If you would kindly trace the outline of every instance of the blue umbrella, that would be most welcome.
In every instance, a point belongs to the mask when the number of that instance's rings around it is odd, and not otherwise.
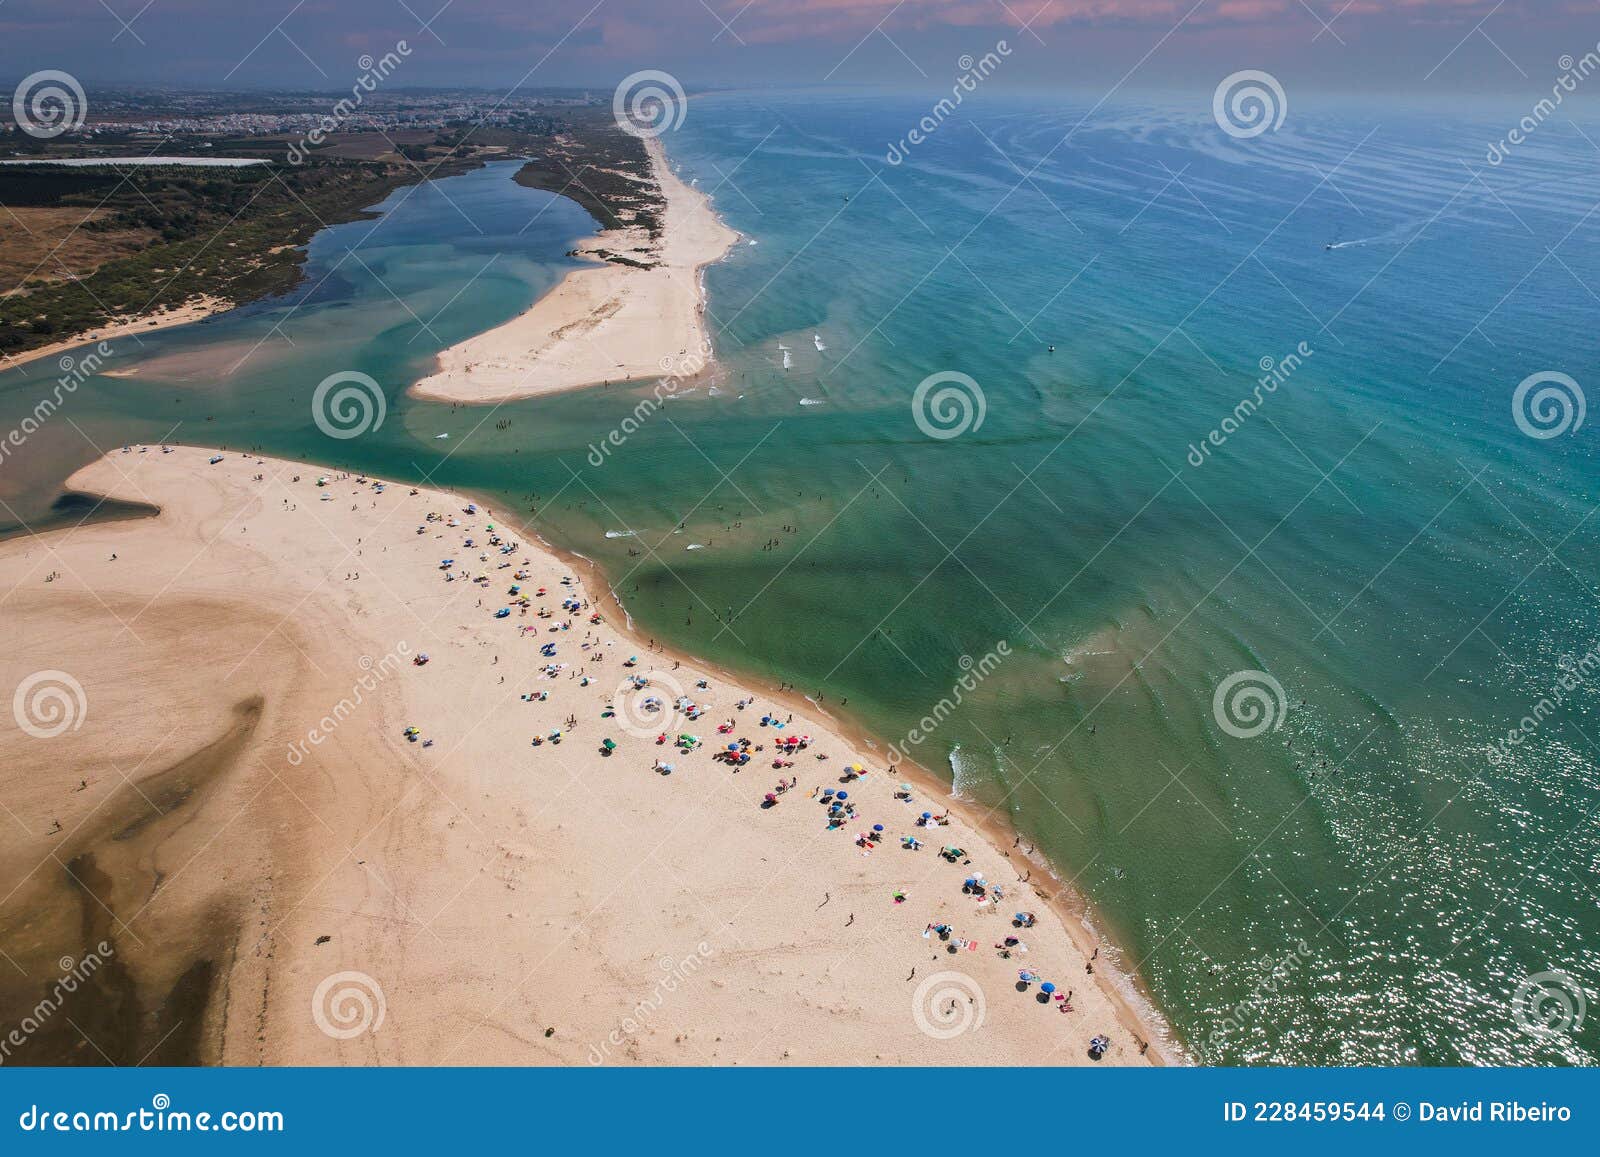
[[[1041,985],[1041,991],[1047,993],[1054,993],[1056,990],[1056,986],[1052,983],[1047,982]]]
[[[884,826],[881,824],[875,824],[873,827],[873,831],[878,832],[884,831]]]
[[[921,818],[926,819],[931,819],[931,812],[924,811],[922,814]]]
[[[842,790],[837,792],[837,798],[842,800],[848,798],[848,792]]]

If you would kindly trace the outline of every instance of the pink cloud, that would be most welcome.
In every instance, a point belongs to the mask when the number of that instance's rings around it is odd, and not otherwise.
[[[1324,20],[1357,16],[1381,16],[1387,12],[1428,13],[1458,18],[1467,13],[1484,15],[1494,7],[1493,0],[1304,0],[1214,0],[1195,9],[1194,0],[856,0],[709,0],[711,7],[732,22],[742,38],[821,37],[853,29],[859,35],[881,25],[884,29],[946,26],[1049,27],[1070,24],[1174,23],[1186,17],[1189,23],[1251,23],[1281,20],[1285,17],[1310,19],[1318,11]],[[1517,5],[1506,5],[1501,12],[1513,12]]]

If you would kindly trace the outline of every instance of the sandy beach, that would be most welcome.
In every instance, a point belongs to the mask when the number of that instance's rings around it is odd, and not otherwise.
[[[738,237],[717,216],[708,198],[673,175],[658,140],[645,140],[665,202],[662,236],[653,242],[642,229],[609,230],[582,241],[576,251],[595,265],[570,272],[555,288],[518,317],[441,352],[436,372],[412,385],[413,395],[453,403],[490,403],[666,374],[693,375],[706,364],[709,348],[699,271],[722,257]],[[654,264],[648,269],[604,261],[597,253],[603,250]]]
[[[90,343],[108,341],[191,323],[233,309],[234,302],[208,296],[201,296],[181,306],[135,318],[126,319],[79,333],[63,340],[16,355],[0,355],[0,369],[18,368],[34,361],[60,354]]]
[[[10,835],[0,848],[1,1005],[30,1008],[62,967],[94,949],[110,963],[34,1037],[35,1060],[258,1064],[1087,1064],[1091,1039],[1109,1038],[1102,1064],[1145,1064],[1143,1027],[1050,898],[1060,885],[952,810],[945,825],[918,821],[950,810],[943,789],[918,779],[910,792],[824,718],[661,651],[621,630],[604,592],[551,551],[464,497],[234,453],[150,447],[112,453],[72,477],[75,490],[150,504],[159,516],[62,530],[0,543],[0,597],[9,630],[0,673],[15,710],[0,734],[0,791]],[[732,743],[749,758],[739,765],[712,758]]]

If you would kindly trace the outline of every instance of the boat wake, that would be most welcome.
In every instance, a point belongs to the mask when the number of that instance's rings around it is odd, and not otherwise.
[[[1404,221],[1381,233],[1367,237],[1337,241],[1325,244],[1325,251],[1335,251],[1355,247],[1363,247],[1371,245],[1387,245],[1408,243],[1416,238],[1427,225],[1427,221]]]

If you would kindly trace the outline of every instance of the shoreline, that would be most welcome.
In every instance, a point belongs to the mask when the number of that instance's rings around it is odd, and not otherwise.
[[[663,375],[684,376],[700,372],[713,355],[704,321],[705,293],[701,278],[705,267],[723,259],[740,236],[722,222],[705,194],[685,184],[673,173],[659,139],[647,138],[644,143],[666,206],[661,236],[656,242],[637,227],[601,231],[578,242],[575,254],[589,264],[570,272],[519,316],[438,353],[435,372],[410,385],[408,396],[455,404],[490,404]],[[644,254],[651,267],[607,261],[604,254]]]
[[[1092,907],[1043,851],[1030,856],[1018,850],[1018,855],[1032,870],[1043,871],[1054,886],[1048,895],[1019,875],[1017,883],[1030,889],[1041,904],[1052,909],[1084,958],[1109,945],[1116,963],[1096,971],[1094,983],[1117,1010],[1124,1026],[1135,1025],[1149,1048],[1145,1059],[1159,1068],[1190,1064],[1139,975],[1120,965],[1127,958],[1123,948],[1094,927]],[[652,653],[709,670],[727,682],[749,686],[760,681],[762,696],[797,714],[820,714],[848,745],[877,759],[887,746],[860,720],[840,715],[799,692],[776,690],[758,673],[737,671],[672,645],[656,642]],[[1002,857],[1013,863],[1014,839],[1025,839],[1037,849],[1037,843],[1010,822],[1009,813],[985,807],[981,802],[956,795],[951,784],[920,763],[907,759],[894,766],[894,776],[935,794],[945,808],[977,830]],[[617,629],[642,648],[649,646],[598,562],[580,552],[553,544],[522,514],[510,516],[524,534],[587,580],[587,589],[603,593],[595,600],[617,613]],[[472,496],[487,508],[491,497],[473,492]]]
[[[16,355],[0,354],[4,370],[22,367],[33,362],[91,344],[189,324],[228,312],[236,307],[235,302],[203,295],[199,301],[90,329],[64,339]]]
[[[848,785],[862,825],[885,821],[885,843],[860,852],[854,831],[831,830],[798,779],[829,781],[851,760],[882,767],[827,714],[806,700],[792,727],[813,737],[812,750],[793,755],[798,792],[761,808],[765,754],[738,772],[700,752],[662,748],[625,723],[633,706],[603,660],[633,646],[664,698],[680,685],[705,706],[701,734],[725,717],[757,742],[774,738],[750,716],[791,705],[699,662],[671,662],[610,614],[610,587],[541,541],[512,546],[525,569],[558,596],[586,597],[603,622],[554,636],[547,621],[493,617],[490,584],[446,583],[434,557],[492,518],[490,507],[464,516],[467,496],[327,472],[285,460],[188,448],[107,455],[68,480],[73,489],[155,500],[159,516],[48,534],[0,546],[22,644],[7,666],[84,675],[91,723],[72,737],[21,749],[13,801],[32,831],[59,817],[45,843],[67,855],[134,856],[166,881],[155,894],[114,874],[102,900],[116,930],[131,921],[165,953],[198,940],[194,912],[218,911],[204,938],[220,989],[204,1007],[199,1057],[233,1063],[877,1063],[1080,1064],[1091,1032],[1112,1035],[1106,1065],[1158,1062],[1164,1042],[1120,1000],[1103,969],[1088,978],[1073,926],[1054,905],[1040,905],[1029,954],[1008,963],[987,950],[1026,893],[978,905],[933,850],[943,839],[967,848],[967,863],[1009,892],[1012,857],[955,810],[916,853],[896,846],[916,809],[945,807],[946,784],[927,791],[901,766],[918,802],[893,801],[882,769]],[[109,801],[139,815],[141,801],[102,765],[135,767],[176,723],[186,744],[202,741],[257,683],[238,742],[248,746],[183,794],[172,819],[137,821],[138,839],[95,834],[89,818]],[[339,1042],[306,1021],[312,990],[335,969],[358,969],[388,995],[389,1027]],[[129,638],[100,624],[91,599],[136,609],[155,587],[142,612],[187,623],[163,652],[140,645],[140,680],[127,678]],[[62,915],[32,891],[0,915],[9,950],[34,964],[72,945],[16,936]],[[1082,989],[1065,1018],[1035,990],[1012,992],[1017,964]],[[384,674],[361,712],[330,726],[324,712],[349,693],[355,654],[361,671]],[[118,959],[144,992],[151,975],[194,974],[119,940]],[[527,746],[529,724],[558,708],[580,722],[564,746]],[[437,621],[429,666],[369,659]],[[580,669],[547,682],[529,645],[546,639]],[[321,715],[324,737],[285,762],[281,743]],[[924,920],[946,920],[963,939],[942,946],[919,935]],[[671,979],[694,994],[666,1001],[661,972],[679,954]],[[420,725],[439,750],[398,738],[401,723]],[[523,687],[549,691],[549,705],[505,701]],[[651,758],[676,761],[678,775],[649,775]],[[662,1009],[638,998],[654,977]],[[592,747],[602,733],[618,740],[611,756]],[[593,723],[615,696],[617,720]],[[941,977],[933,1008],[915,1006]],[[62,586],[35,585],[55,565]],[[517,681],[495,688],[495,668]]]

